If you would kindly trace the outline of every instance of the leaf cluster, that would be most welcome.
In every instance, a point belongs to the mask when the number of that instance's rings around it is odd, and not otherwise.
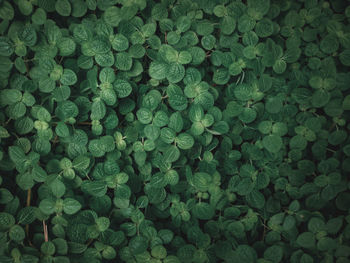
[[[344,0],[159,0],[0,0],[0,262],[26,263],[45,262],[63,263],[100,262],[200,263],[213,262],[275,263],[350,262],[350,25],[350,4]]]

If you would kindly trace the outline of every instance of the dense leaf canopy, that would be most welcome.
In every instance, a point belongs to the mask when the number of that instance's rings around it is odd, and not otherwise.
[[[0,0],[0,262],[22,263],[82,263],[117,262],[138,263],[204,263],[208,262],[267,263],[289,262],[294,263],[350,263],[350,33],[350,1],[343,0]]]

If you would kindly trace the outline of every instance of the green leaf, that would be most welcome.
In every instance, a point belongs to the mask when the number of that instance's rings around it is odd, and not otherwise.
[[[254,185],[250,178],[243,178],[238,184],[236,188],[237,193],[240,195],[246,196],[252,192],[254,187]],[[253,204],[257,205],[261,204],[262,200],[259,194],[255,193],[249,199]]]
[[[170,85],[167,90],[167,91],[169,98],[169,103],[172,108],[179,111],[186,109],[187,107],[188,102],[186,97],[183,95],[182,91],[179,87],[174,85]]]
[[[186,133],[180,133],[176,138],[176,143],[179,148],[183,150],[191,149],[194,144],[194,140],[192,136]]]
[[[99,120],[103,118],[105,116],[106,112],[106,107],[102,100],[101,99],[97,99],[92,103],[91,110],[91,119],[94,120]]]
[[[95,56],[95,60],[98,65],[102,67],[109,67],[114,65],[115,63],[115,59],[112,52],[110,51],[106,52],[108,53],[102,54],[96,54]]]
[[[106,194],[107,190],[107,186],[106,182],[102,181],[84,181],[81,186],[82,191],[87,193],[93,196],[97,197],[101,197]]]
[[[323,238],[322,238],[318,241],[317,246],[318,250],[323,251],[330,251],[334,250],[337,246],[336,242],[331,238],[327,237]]]
[[[39,90],[42,92],[47,93],[51,93],[54,89],[55,91],[56,86],[55,81],[53,79],[46,77],[47,78],[40,79],[39,82]]]
[[[118,184],[125,184],[129,179],[129,177],[126,173],[122,172],[120,173],[118,173],[116,177]]]
[[[64,37],[60,39],[57,45],[59,49],[60,53],[58,53],[62,56],[68,56],[73,54],[76,48],[76,44],[72,39],[67,37]]]
[[[178,112],[176,112],[172,114],[169,119],[169,128],[171,128],[176,132],[180,132],[183,128],[183,120],[181,114]]]
[[[339,54],[339,58],[342,64],[346,66],[350,66],[350,49],[345,49],[344,51]]]
[[[63,210],[66,214],[70,215],[74,214],[80,210],[82,206],[81,205],[78,201],[72,198],[67,198],[63,200]]]
[[[107,39],[102,36],[96,36],[91,40],[93,41],[89,42],[89,46],[88,46],[91,50],[93,52],[92,55],[97,54],[104,54],[110,51],[110,44]]]
[[[21,28],[20,29],[18,33],[18,38],[27,46],[31,47],[35,45],[37,41],[37,35],[35,29],[31,25],[27,25]]]
[[[41,248],[40,247],[41,252],[45,254],[46,255],[52,255],[54,254],[56,249],[55,250],[55,246],[53,242],[49,241],[47,242],[42,243]]]
[[[122,19],[122,13],[121,9],[115,6],[110,6],[112,7],[107,8],[104,13],[103,16],[105,22],[109,25],[114,27],[118,26],[120,22]]]
[[[229,132],[229,124],[228,126],[227,122],[223,121],[220,121],[216,123],[215,122],[212,128],[212,130],[207,130],[211,133],[215,135],[220,135],[225,134]]]
[[[310,219],[308,223],[308,230],[313,233],[316,233],[321,231],[325,231],[326,229],[326,225],[324,221],[320,218],[314,217]]]
[[[24,229],[20,226],[19,225],[15,225],[11,227],[9,231],[9,238],[14,241],[19,243],[19,242],[23,241],[25,237],[25,233]]]
[[[277,263],[282,261],[283,257],[283,251],[282,247],[277,245],[274,245],[267,248],[264,253],[264,258],[272,262]]]
[[[0,56],[11,56],[14,51],[14,49],[13,45],[9,39],[5,37],[0,37]]]
[[[247,195],[246,194],[246,199],[247,201],[252,207],[261,209],[262,208],[264,207],[265,203],[265,199],[264,195],[261,192],[254,190]]]
[[[162,97],[159,91],[155,90],[150,90],[142,99],[142,106],[151,110],[155,110],[158,106],[162,99]]]
[[[115,104],[117,100],[117,97],[115,91],[111,89],[102,89],[100,93],[100,98],[104,101],[106,105],[110,106]]]
[[[151,251],[151,255],[156,258],[158,259],[162,259],[166,258],[167,254],[167,252],[165,248],[166,247],[164,247],[160,245],[153,247]]]
[[[180,51],[178,57],[177,62],[179,62],[181,64],[189,64],[192,60],[192,56],[190,52],[186,51]]]
[[[162,127],[168,125],[169,122],[169,118],[166,112],[162,111],[157,111],[153,119],[153,124],[158,127]]]
[[[349,193],[345,192],[343,192],[339,194],[336,199],[336,207],[341,210],[343,211],[347,211],[349,208],[349,203],[350,197]]]
[[[56,198],[59,198],[63,196],[66,190],[66,188],[63,182],[62,182],[58,179],[56,179],[49,184],[51,190],[53,194]]]
[[[69,1],[67,0],[57,0],[55,4],[55,8],[58,13],[62,16],[69,16],[71,12],[71,6]]]
[[[285,219],[283,223],[283,226],[282,226],[285,231],[289,231],[295,227],[296,223],[296,221],[294,217],[290,215],[288,215]]]
[[[14,197],[13,197],[12,193],[8,190],[4,188],[0,188],[0,204],[6,204],[12,201]]]
[[[149,76],[154,79],[161,80],[165,78],[166,78],[167,74],[167,64],[161,62],[155,61],[150,63],[149,72]]]
[[[74,85],[77,81],[77,77],[76,75],[72,70],[68,69],[64,69],[63,71],[63,75],[61,77],[60,82],[64,85]]]
[[[167,66],[166,75],[166,77],[170,83],[176,83],[180,81],[184,78],[185,74],[185,70],[184,66],[179,63],[171,63],[171,64]]]
[[[132,87],[128,81],[120,79],[117,79],[113,84],[115,90],[117,94],[118,98],[124,98],[130,95],[132,91]]]
[[[14,10],[12,6],[8,1],[4,1],[2,4],[0,11],[0,17],[5,20],[12,20],[14,16]]]
[[[133,254],[137,255],[142,253],[145,252],[148,247],[148,242],[146,238],[141,236],[137,236],[137,237],[132,238],[129,243],[128,246]]]
[[[282,110],[283,104],[282,100],[276,97],[272,97],[266,101],[266,106],[265,104],[266,110],[266,111],[272,114],[276,114],[280,112]]]
[[[31,224],[36,218],[36,208],[31,206],[27,206],[20,210],[17,215],[17,222],[20,224],[26,225],[27,224]]]
[[[129,42],[127,38],[122,34],[117,34],[115,35],[114,35],[111,41],[112,48],[117,51],[124,51],[128,49],[129,47]]]
[[[339,47],[339,43],[337,38],[336,36],[332,34],[329,34],[323,38],[320,43],[320,48],[324,53],[329,54],[336,52]]]
[[[337,130],[328,135],[328,142],[332,145],[337,145],[341,144],[345,141],[347,137],[347,133],[343,130]]]
[[[97,227],[100,232],[103,232],[108,229],[108,228],[110,224],[110,220],[108,218],[104,217],[100,217],[95,220]]]
[[[230,75],[235,76],[239,75],[242,71],[242,67],[241,66],[238,62],[236,62],[232,63],[229,67],[229,71]]]
[[[329,101],[331,97],[328,91],[320,89],[317,89],[313,94],[311,100],[312,106],[317,107],[315,108],[320,108],[325,106]]]
[[[153,115],[151,111],[149,109],[145,108],[140,108],[137,112],[136,114],[139,121],[143,124],[147,124],[151,122],[153,117]]]
[[[199,191],[203,192],[207,191],[209,187],[212,180],[211,176],[209,174],[202,172],[198,172],[193,175],[193,180],[192,182],[195,188],[196,187]]]
[[[236,28],[236,19],[231,16],[224,16],[221,21],[220,26],[221,29],[223,34],[228,35],[232,34]]]
[[[225,6],[223,5],[217,5],[217,7],[216,5],[213,11],[214,13],[217,17],[223,17],[227,12],[227,10]]]
[[[40,202],[39,207],[39,208],[43,214],[49,215],[53,213],[54,213],[56,208],[55,207],[55,201],[54,201],[50,199],[44,199]]]
[[[163,158],[164,162],[168,162],[171,163],[176,161],[180,157],[180,153],[179,149],[175,146],[169,146],[166,150],[163,155]]]
[[[277,74],[281,74],[285,72],[287,67],[287,66],[286,62],[282,59],[277,59],[279,60],[276,60],[273,66],[274,73],[275,71]]]
[[[348,95],[344,98],[343,102],[342,106],[343,104],[343,109],[346,110],[350,110],[350,95]]]
[[[203,203],[198,203],[193,207],[192,212],[193,216],[194,216],[199,219],[204,220],[209,220],[213,218],[215,214],[215,210],[210,204],[202,202]]]
[[[38,182],[45,182],[47,178],[47,174],[45,170],[39,166],[37,165],[33,167],[31,171],[31,175],[34,180]]]
[[[86,170],[89,167],[90,163],[90,158],[86,156],[79,156],[75,158],[72,163],[74,168],[77,170],[82,171]]]
[[[148,124],[150,125],[146,125],[144,129],[145,136],[149,139],[153,141],[154,141],[158,138],[160,134],[160,130],[159,127],[156,126],[152,124]]]
[[[191,106],[189,113],[189,117],[192,122],[196,122],[201,121],[204,117],[204,113],[203,108],[199,105],[198,105],[194,104],[196,105]]]
[[[11,228],[15,223],[15,218],[11,214],[4,212],[0,212],[0,227],[1,231],[7,230]]]
[[[313,233],[309,232],[304,232],[299,235],[298,236],[296,242],[301,247],[310,249],[315,247],[315,237]]]
[[[278,153],[282,147],[283,146],[283,142],[281,137],[276,135],[271,134],[273,135],[268,135],[263,138],[262,142],[265,149],[272,153]]]
[[[56,101],[61,102],[66,100],[70,97],[71,91],[69,87],[67,86],[58,86],[60,87],[55,87],[53,91],[52,90],[52,95],[53,97]]]
[[[255,31],[258,36],[261,37],[268,37],[272,35],[274,31],[274,26],[273,22],[269,19],[268,18],[264,18],[258,22],[255,27]]]
[[[172,143],[172,141],[173,143],[176,137],[176,134],[174,130],[166,127],[162,129],[161,128],[160,138],[162,141],[168,144]]]
[[[22,99],[22,94],[19,90],[15,89],[5,89],[1,90],[1,103],[5,105],[11,105],[21,101]]]
[[[118,199],[128,200],[129,199],[131,194],[131,190],[130,190],[129,186],[128,186],[124,184],[120,185],[118,185],[114,192],[115,194],[115,198]]]
[[[119,52],[121,53],[117,53],[117,54],[115,57],[115,65],[117,69],[124,71],[128,71],[131,69],[133,62],[132,58],[131,57],[128,53],[124,52]]]
[[[247,124],[252,122],[256,119],[257,115],[257,111],[252,108],[249,108],[245,107],[244,109],[243,107],[241,114],[240,112],[239,118],[242,122]]]

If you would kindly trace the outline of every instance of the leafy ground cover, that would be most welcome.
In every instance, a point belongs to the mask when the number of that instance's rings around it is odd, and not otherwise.
[[[62,263],[101,262],[203,263],[208,262],[276,263],[280,262],[305,263],[350,263],[350,136],[350,8],[349,1],[297,0],[160,0],[0,0],[0,261],[17,263],[46,262]]]

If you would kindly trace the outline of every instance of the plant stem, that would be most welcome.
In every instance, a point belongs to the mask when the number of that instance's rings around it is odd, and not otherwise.
[[[31,188],[29,188],[27,192],[26,206],[29,207],[31,203]],[[29,238],[29,224],[26,224],[25,228],[26,234],[28,241],[29,245],[33,247],[33,246]]]
[[[48,230],[47,226],[45,222],[45,220],[43,220],[43,224],[44,236],[45,242],[48,242]]]

